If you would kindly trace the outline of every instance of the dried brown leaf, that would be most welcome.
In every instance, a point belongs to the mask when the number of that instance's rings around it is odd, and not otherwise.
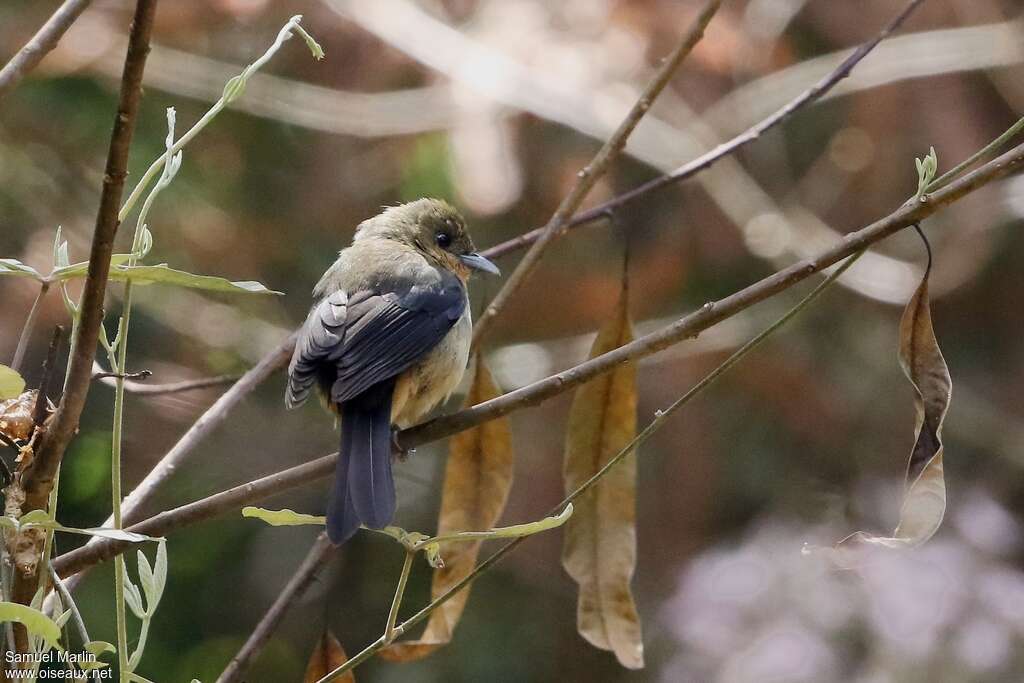
[[[0,401],[0,433],[12,440],[23,441],[28,439],[31,435],[34,427],[33,412],[35,404],[36,390],[28,390],[16,397]]]
[[[623,666],[633,669],[643,668],[643,650],[640,621],[630,588],[636,561],[636,453],[627,456],[576,502],[576,512],[566,524],[562,560],[564,568],[579,585],[577,627],[580,635],[596,647],[612,651]],[[576,392],[570,413],[565,454],[564,473],[566,492],[570,493],[593,476],[599,469],[632,440],[636,433],[637,390],[635,364],[625,363],[612,372],[590,381]],[[615,314],[600,331],[590,353],[591,359],[633,341],[625,286]]]
[[[513,476],[513,456],[510,427],[507,418],[499,418],[453,436],[446,468],[437,535],[468,531],[484,531],[496,526],[505,508]],[[412,661],[426,656],[450,641],[469,596],[468,586],[432,612],[425,630],[418,640],[392,644],[382,650],[380,656],[393,661]],[[481,542],[442,542],[440,553],[445,566],[434,571],[431,594],[436,599],[473,570],[480,550]],[[477,360],[475,377],[464,405],[468,407],[496,397],[501,394],[482,358]]]
[[[941,432],[951,395],[951,379],[936,338],[932,323],[928,290],[928,271],[905,308],[900,325],[900,363],[915,389],[916,435],[906,474],[906,486],[898,525],[890,536],[873,535],[859,530],[825,551],[839,566],[848,567],[856,565],[865,547],[904,548],[917,546],[929,540],[939,528],[945,512],[946,496],[943,472],[943,448]]]
[[[328,674],[347,662],[348,658],[339,641],[329,629],[325,629],[310,658],[303,679],[304,683],[315,683]],[[349,671],[336,680],[340,683],[355,683],[354,673]]]

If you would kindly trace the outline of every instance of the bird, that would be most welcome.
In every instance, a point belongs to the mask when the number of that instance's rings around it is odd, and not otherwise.
[[[473,270],[500,276],[497,266],[476,251],[461,213],[443,199],[425,198],[387,208],[357,226],[351,245],[343,249],[313,289],[314,303],[298,334],[289,366],[285,402],[289,410],[301,406],[316,389],[328,409],[340,418],[340,449],[326,514],[327,537],[338,546],[346,541],[362,526],[381,529],[392,522],[397,504],[391,462],[394,429],[410,427],[450,396],[460,382],[468,362],[473,333],[467,285]]]

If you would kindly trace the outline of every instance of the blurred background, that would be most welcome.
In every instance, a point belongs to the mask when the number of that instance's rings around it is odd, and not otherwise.
[[[1024,178],[994,183],[926,222],[937,260],[932,280],[935,327],[956,385],[945,434],[949,510],[945,526],[923,551],[891,557],[862,575],[832,573],[799,554],[804,542],[827,544],[858,528],[891,530],[898,515],[902,477],[913,436],[912,391],[896,362],[898,318],[925,262],[922,246],[910,232],[878,245],[828,295],[667,424],[641,453],[636,594],[645,632],[647,669],[630,673],[575,634],[575,586],[561,569],[559,532],[534,538],[476,584],[452,645],[417,664],[369,662],[356,678],[375,681],[611,681],[812,682],[1014,681],[1024,679],[1024,468],[1023,350]],[[219,96],[225,81],[264,52],[288,17],[299,13],[328,56],[317,64],[299,40],[288,43],[236,104],[186,147],[182,170],[149,217],[156,244],[150,259],[194,272],[262,282],[286,297],[232,297],[154,286],[137,291],[128,363],[164,382],[243,371],[303,320],[312,286],[361,221],[387,204],[433,194],[462,207],[481,249],[543,224],[699,9],[694,0],[287,0],[175,0],[159,8],[130,168],[135,179],[163,149],[166,107],[176,107],[180,134]],[[1024,17],[1012,0],[929,0],[828,97],[691,182],[652,195],[618,215],[618,227],[595,223],[559,241],[492,332],[486,355],[504,389],[512,389],[579,362],[614,303],[625,241],[632,247],[632,313],[644,332],[721,297],[892,211],[917,189],[913,160],[935,146],[941,170],[950,168],[1024,115]],[[830,70],[849,48],[874,35],[904,3],[892,1],[730,0],[587,203],[593,204],[679,165],[766,116]],[[42,65],[0,104],[0,254],[48,272],[54,232],[61,225],[74,261],[87,258],[132,2],[96,0]],[[231,514],[170,536],[170,580],[139,672],[160,682],[215,679],[304,556],[316,530],[273,528]],[[297,681],[321,629],[328,623],[351,655],[380,634],[403,556],[389,541],[362,534],[349,543],[290,614],[246,679],[256,683]],[[243,403],[159,494],[149,513],[327,454],[337,446],[332,424],[314,405],[286,414],[279,374]],[[801,287],[640,364],[641,425],[793,302]],[[503,523],[532,521],[559,499],[567,395],[513,415],[517,477]],[[96,385],[63,471],[60,520],[71,526],[95,526],[108,515],[111,388]],[[159,397],[128,396],[125,489],[141,478],[219,393],[211,389]],[[404,528],[434,530],[446,445],[422,447],[396,471]],[[13,54],[59,4],[48,0],[8,0],[0,5],[0,58]],[[0,278],[0,360],[8,362],[38,287],[25,278]],[[94,638],[114,640],[110,567],[92,573],[77,593]],[[36,381],[51,326],[67,322],[58,294],[50,292],[26,363],[28,382]],[[265,503],[322,513],[326,486],[317,483]],[[429,596],[429,573],[418,562],[405,601],[409,612]],[[481,278],[472,288],[476,310],[499,286]],[[119,311],[117,285],[107,309]],[[511,272],[518,253],[499,262]]]

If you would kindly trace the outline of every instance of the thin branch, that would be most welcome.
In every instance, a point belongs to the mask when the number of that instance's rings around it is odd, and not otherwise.
[[[28,42],[9,61],[0,71],[0,99],[20,82],[25,75],[39,64],[45,55],[54,49],[61,38],[71,25],[89,5],[92,0],[66,0]]]
[[[174,530],[200,522],[230,511],[236,511],[246,504],[262,500],[282,491],[291,489],[321,479],[333,471],[335,458],[332,454],[232,488],[193,502],[165,511],[127,527],[127,530],[153,536],[165,536]],[[109,539],[100,539],[94,543],[90,543],[54,558],[54,565],[61,576],[67,578],[76,575],[99,563],[107,560],[136,545],[128,542]]]
[[[745,146],[755,141],[766,132],[787,120],[798,111],[820,99],[846,77],[877,45],[894,32],[923,0],[911,0],[878,34],[855,50],[833,70],[770,116],[760,121],[740,134],[671,172],[654,179],[575,216],[565,227],[574,228],[600,220],[610,211],[616,211],[659,189],[681,182],[705,170],[724,157],[734,154]],[[545,228],[539,228],[489,248],[482,253],[489,258],[496,258],[536,242],[544,232]]]
[[[150,370],[144,370],[133,372],[122,373],[118,372],[114,372],[98,371],[94,370],[92,376],[92,380],[114,380],[115,385],[117,379],[130,380],[144,380],[153,375]]]
[[[62,326],[56,326],[52,335],[46,358],[44,362],[40,383],[33,412],[33,421],[37,429],[43,427],[47,414],[51,395],[53,391],[54,371],[57,361],[58,352],[60,348],[64,330]]]
[[[20,371],[26,350],[40,312],[42,303],[50,286],[49,282],[43,281],[40,286],[40,289],[33,303],[21,332],[11,364],[12,369]]]
[[[317,573],[331,558],[339,548],[327,539],[326,533],[321,533],[317,538],[310,552],[269,609],[241,649],[231,661],[217,680],[217,683],[233,683],[239,680],[245,669],[260,652],[284,616],[291,604],[300,597],[314,580]]]
[[[888,216],[850,235],[813,258],[798,262],[723,299],[713,302],[671,324],[608,353],[499,397],[455,413],[401,431],[398,435],[400,447],[408,448],[447,437],[522,408],[538,404],[613,369],[621,363],[646,357],[677,343],[695,337],[705,330],[869,247],[887,237],[926,218],[970,193],[1024,166],[1023,144],[911,205],[904,205]],[[333,474],[337,454],[331,454],[155,516],[128,529],[151,535],[161,535]],[[108,539],[99,539],[54,560],[61,576],[65,577],[105,560],[132,545]]]
[[[675,50],[665,61],[634,104],[613,135],[605,142],[591,161],[579,174],[575,184],[490,304],[485,309],[473,329],[473,345],[477,346],[488,330],[498,314],[536,268],[546,249],[553,239],[562,232],[594,185],[607,171],[611,164],[621,153],[629,137],[678,68],[703,36],[705,29],[721,5],[721,0],[707,0],[702,10]]]
[[[150,396],[172,394],[232,384],[241,378],[237,375],[223,375],[159,384],[153,384],[131,381],[131,377],[140,373],[131,373],[125,376],[124,389],[130,393]],[[93,379],[98,379],[103,384],[112,387],[116,386],[116,373],[108,373],[94,368]],[[144,370],[146,378],[152,374]]]
[[[59,406],[30,465],[23,474],[21,483],[26,495],[23,512],[45,508],[64,452],[75,434],[91,383],[91,370],[103,315],[103,304],[109,272],[114,238],[119,224],[118,211],[127,173],[127,159],[140,101],[142,76],[149,47],[157,0],[139,0],[133,17],[117,109],[104,173],[102,190],[90,254],[89,265],[80,306],[80,316],[64,393]],[[32,599],[37,582],[35,577],[26,577],[18,573],[15,578],[14,599],[25,604]]]
[[[72,617],[74,621],[83,645],[87,643],[91,642],[84,620],[76,603],[66,586],[64,582],[57,574],[51,564],[49,568],[50,577],[56,590],[64,604],[72,610]]]

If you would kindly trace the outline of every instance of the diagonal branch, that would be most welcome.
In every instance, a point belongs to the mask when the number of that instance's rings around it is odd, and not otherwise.
[[[968,174],[916,202],[903,205],[890,215],[853,233],[813,258],[801,261],[716,302],[711,302],[674,323],[603,355],[497,398],[401,431],[398,435],[400,446],[409,448],[446,437],[522,408],[535,405],[571,389],[628,361],[634,361],[696,336],[711,327],[867,248],[901,230],[923,220],[948,205],[986,185],[1024,167],[1024,145],[1020,145]],[[334,471],[335,453],[163,513],[133,526],[128,530],[153,535],[160,535],[330,475]],[[131,545],[108,539],[100,539],[56,559],[55,563],[61,576],[66,576],[108,559]]]
[[[311,549],[293,576],[278,596],[243,646],[218,678],[216,683],[236,683],[251,662],[261,651],[293,602],[300,597],[312,583],[318,573],[335,554],[339,547],[330,542],[325,533],[321,533],[316,539]]]
[[[607,171],[611,164],[621,153],[629,137],[678,68],[703,36],[705,29],[721,5],[721,0],[708,0],[700,13],[675,50],[665,61],[634,104],[613,135],[605,142],[591,161],[578,175],[578,179],[551,219],[541,232],[493,300],[485,309],[473,330],[473,345],[477,347],[498,314],[536,268],[546,249],[553,239],[561,233],[595,184]]]
[[[575,216],[567,223],[566,228],[574,228],[597,221],[611,211],[616,211],[660,189],[683,181],[705,170],[721,159],[734,154],[742,148],[758,139],[769,130],[784,122],[806,106],[819,100],[850,74],[855,67],[880,43],[897,29],[923,0],[910,0],[906,6],[876,35],[855,50],[834,69],[809,88],[802,92],[771,115],[729,140],[671,172],[658,177]],[[496,258],[536,242],[544,234],[545,228],[538,228],[489,248],[482,253],[489,258]]]
[[[20,82],[25,75],[39,64],[45,55],[55,48],[60,39],[72,24],[90,4],[92,0],[66,0],[30,40],[27,44],[20,49],[0,71],[0,99]]]

